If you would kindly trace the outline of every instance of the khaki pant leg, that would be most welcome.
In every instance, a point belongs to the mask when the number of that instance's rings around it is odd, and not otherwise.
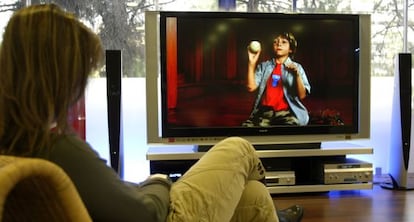
[[[170,192],[171,202],[170,213],[168,217],[168,221],[195,221],[209,221],[213,222],[218,221],[223,222],[230,221],[241,198],[248,180],[258,180],[264,178],[264,169],[254,149],[250,143],[243,139],[236,137],[232,137],[224,140],[218,143],[209,151],[176,182],[173,185]]]
[[[243,193],[238,205],[230,222],[278,222],[276,212],[273,201],[265,185],[257,181],[249,181],[246,186]]]

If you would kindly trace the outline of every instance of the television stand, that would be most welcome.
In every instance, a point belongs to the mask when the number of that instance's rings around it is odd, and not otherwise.
[[[321,142],[316,142],[314,143],[301,143],[281,144],[254,144],[254,148],[259,151],[260,150],[283,150],[302,149],[321,149]],[[214,145],[198,145],[194,146],[194,151],[197,152],[207,152]]]
[[[351,190],[372,189],[373,184],[372,180],[373,176],[372,164],[368,163],[364,163],[358,164],[349,171],[351,176],[342,173],[339,177],[347,177],[341,182],[332,182],[332,180],[337,181],[338,177],[335,173],[328,177],[321,167],[328,166],[325,164],[345,164],[350,160],[349,155],[369,155],[374,153],[372,147],[365,147],[348,143],[331,142],[327,143],[323,142],[318,149],[301,148],[295,149],[261,150],[257,150],[257,154],[262,161],[267,172],[294,172],[295,178],[294,184],[272,185],[268,185],[269,192],[273,194],[280,193],[324,192],[335,190]],[[193,146],[174,146],[172,147],[165,146],[161,147],[150,147],[147,153],[147,159],[150,163],[150,174],[161,173],[170,175],[174,181],[186,172],[205,152],[199,152],[194,150]],[[336,169],[328,169],[335,172]],[[355,174],[355,170],[360,171]]]

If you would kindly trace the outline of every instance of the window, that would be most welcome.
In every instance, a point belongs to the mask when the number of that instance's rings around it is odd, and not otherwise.
[[[212,10],[218,10],[218,0],[203,1],[191,0],[171,0],[115,1],[106,0],[102,4],[102,1],[72,1],[6,0],[0,0],[0,13],[1,19],[0,26],[3,30],[5,23],[13,11],[24,6],[27,2],[32,4],[48,2],[54,2],[77,15],[89,26],[99,33],[106,48],[111,49],[121,49],[123,53],[123,69],[125,77],[145,77],[144,22],[144,11],[149,10],[197,10],[201,11]],[[293,0],[268,0],[242,1],[236,0],[236,11],[275,12],[283,12],[288,13],[293,11],[307,13],[319,12],[336,13],[366,13],[371,14],[372,24],[372,76],[388,76],[393,75],[393,58],[395,54],[403,51],[404,23],[404,0],[393,1],[389,0],[383,1],[359,0],[344,1],[338,0],[329,1]],[[413,52],[414,43],[412,39],[407,45],[407,52]],[[410,25],[407,29],[409,38],[413,34],[414,25]],[[414,11],[412,0],[408,7],[409,15]],[[413,24],[413,17],[408,16],[409,24]]]

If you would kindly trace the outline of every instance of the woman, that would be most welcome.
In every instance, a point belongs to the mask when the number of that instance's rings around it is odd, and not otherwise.
[[[91,147],[72,132],[67,122],[69,108],[83,96],[89,74],[101,68],[103,57],[103,49],[100,38],[71,14],[64,11],[54,4],[28,6],[16,12],[11,18],[5,30],[0,55],[0,154],[42,158],[53,162],[60,166],[71,178],[94,221],[193,221],[197,220],[214,221],[278,221],[272,199],[263,184],[259,180],[264,180],[264,169],[251,144],[240,138],[229,138],[219,143],[213,148],[178,181],[173,185],[165,175],[152,175],[140,184],[132,184],[121,180],[118,176],[98,155]],[[302,209],[295,206],[282,212],[289,219],[301,219]]]

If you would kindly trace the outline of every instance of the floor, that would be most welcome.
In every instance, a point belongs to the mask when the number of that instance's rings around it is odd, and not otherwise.
[[[387,221],[398,222],[414,222],[414,191],[408,190],[393,190],[385,189],[378,184],[374,184],[373,189],[369,190],[345,191],[334,191],[322,193],[278,195],[274,195],[274,201],[276,206],[281,209],[294,204],[298,204],[303,206],[305,211],[302,222],[323,222],[327,221],[334,222],[383,222]]]

